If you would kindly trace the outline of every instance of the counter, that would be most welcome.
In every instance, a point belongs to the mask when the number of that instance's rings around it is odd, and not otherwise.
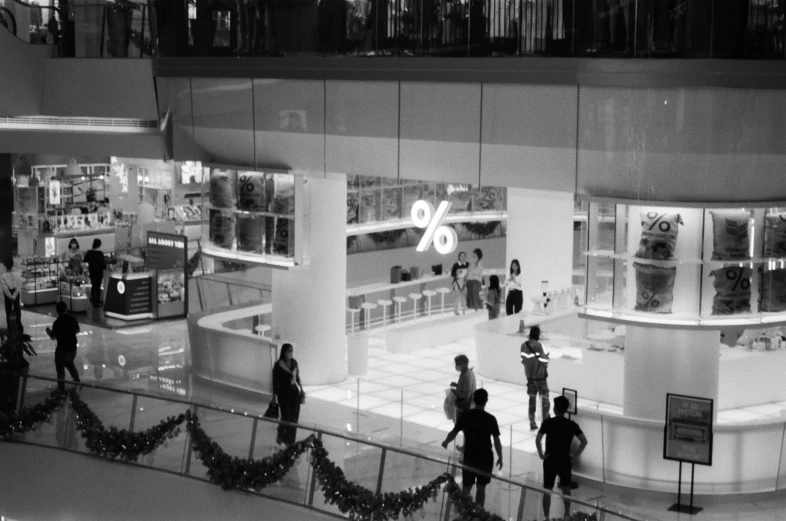
[[[124,274],[110,274],[106,287],[106,294],[104,300],[104,310],[105,316],[124,320],[131,320],[150,319],[154,318],[153,305],[154,275],[150,272]]]

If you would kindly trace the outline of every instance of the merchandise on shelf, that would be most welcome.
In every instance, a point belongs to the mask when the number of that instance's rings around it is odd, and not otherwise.
[[[668,268],[640,263],[633,263],[636,274],[636,302],[635,311],[666,314],[672,312],[674,282],[676,277],[677,267]]]
[[[635,256],[642,259],[665,260],[673,258],[678,238],[679,225],[684,224],[679,213],[675,213],[651,211],[645,212],[640,212],[642,231],[638,249]]]
[[[712,315],[730,315],[751,312],[751,279],[753,271],[750,267],[729,266],[709,272],[714,279],[713,283],[715,291],[712,308]]]
[[[762,268],[759,281],[759,300],[758,304],[760,312],[782,312],[786,311],[786,269],[774,269]]]
[[[215,209],[210,209],[209,232],[209,241],[216,246],[221,248],[230,249],[233,247],[235,237],[236,217],[233,213]]]
[[[189,222],[194,221],[198,222],[201,221],[202,215],[201,207],[197,206],[192,206],[187,205],[183,206],[177,206],[174,208],[175,212],[175,220],[179,222]]]
[[[764,257],[786,257],[786,212],[780,212],[767,214],[764,221]]]
[[[210,197],[210,203],[213,208],[232,209],[236,208],[237,202],[237,192],[238,188],[237,181],[237,172],[233,170],[212,169],[210,175]]]
[[[183,301],[185,298],[185,289],[184,274],[182,270],[172,270],[170,271],[160,271],[158,274],[158,289],[157,293],[158,297],[158,303],[163,303]]]
[[[273,196],[274,189],[272,176],[259,172],[249,172],[243,171],[238,173],[238,209],[243,211],[258,212],[264,212],[268,210],[270,202]]]
[[[712,210],[711,214],[713,219],[713,260],[741,260],[750,259],[752,255],[750,231],[752,218],[750,211],[743,210],[719,211]]]

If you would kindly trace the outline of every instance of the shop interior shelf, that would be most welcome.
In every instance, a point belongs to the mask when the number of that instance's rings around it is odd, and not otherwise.
[[[786,257],[755,257],[743,259],[723,260],[691,258],[685,258],[664,260],[643,258],[633,255],[625,253],[616,253],[611,250],[589,250],[582,254],[587,257],[595,257],[637,262],[661,266],[674,266],[686,264],[697,265],[701,264],[710,265],[737,266],[756,264],[776,264],[780,267],[786,267]]]
[[[658,314],[619,309],[599,309],[589,306],[580,308],[579,317],[628,325],[688,329],[718,329],[728,327],[772,327],[786,325],[786,313],[769,313],[708,316],[703,317],[695,314],[681,313]]]

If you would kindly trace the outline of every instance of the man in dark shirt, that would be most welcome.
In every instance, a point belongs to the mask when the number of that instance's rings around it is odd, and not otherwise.
[[[494,445],[498,458],[497,464],[500,470],[503,465],[502,450],[499,427],[496,418],[484,410],[488,397],[488,392],[482,388],[474,392],[473,397],[475,408],[462,413],[459,417],[454,428],[442,444],[443,448],[447,448],[448,444],[456,438],[458,432],[463,431],[465,440],[463,465],[481,471],[486,474],[481,474],[465,468],[462,471],[462,488],[464,493],[469,494],[473,485],[477,483],[476,502],[482,506],[485,500],[485,488],[490,482],[490,475],[493,470],[494,462],[490,438],[493,438]]]
[[[587,439],[577,424],[564,416],[570,405],[568,399],[563,396],[554,398],[554,410],[555,416],[544,420],[536,437],[536,446],[540,457],[543,461],[544,487],[549,490],[553,489],[557,475],[561,481],[559,486],[565,496],[571,496],[572,470],[572,460],[580,455],[587,445]],[[549,519],[551,500],[550,494],[543,494],[543,507],[545,519]],[[574,437],[578,438],[580,443],[575,452],[571,452]],[[564,500],[565,516],[570,513],[570,500]],[[542,437],[546,435],[546,448],[545,455],[542,446]]]
[[[57,341],[55,353],[55,364],[59,390],[65,390],[65,371],[67,368],[74,382],[80,382],[80,378],[74,363],[77,347],[77,333],[81,330],[77,321],[73,316],[67,314],[67,305],[63,302],[58,302],[56,306],[58,317],[53,324],[51,328],[47,327],[46,331],[50,338]]]
[[[91,299],[93,306],[97,307],[101,305],[101,287],[103,279],[103,274],[106,268],[106,264],[103,252],[100,249],[102,243],[100,239],[94,239],[92,249],[85,254],[84,261],[88,263],[91,286]]]

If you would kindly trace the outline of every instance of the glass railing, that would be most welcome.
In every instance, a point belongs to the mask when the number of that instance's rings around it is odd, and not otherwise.
[[[212,56],[229,55],[252,56],[309,55],[394,56],[512,57],[529,56],[572,57],[698,58],[783,59],[786,55],[784,24],[785,3],[775,0],[754,0],[743,2],[723,0],[703,0],[684,2],[665,0],[613,0],[606,2],[559,0],[240,0],[234,2],[214,2],[190,0],[186,6],[157,10],[161,56]]]
[[[275,443],[279,422],[250,411],[226,410],[173,399],[84,384],[78,390],[79,397],[107,428],[126,429],[136,433],[152,428],[167,417],[176,416],[189,411],[198,418],[199,427],[226,453],[236,458],[235,465],[242,465],[274,456],[284,450]],[[374,495],[412,490],[446,474],[459,480],[462,468],[456,457],[445,458],[428,455],[417,451],[375,442],[368,436],[335,432],[314,426],[297,425],[297,440],[316,439],[327,452],[321,454],[339,469],[347,480],[366,489],[352,493]],[[544,494],[552,494],[551,518],[564,516],[564,500],[570,500],[570,512],[583,514],[575,519],[604,519],[608,521],[640,521],[646,517],[594,501],[582,501],[546,491],[533,484],[494,473],[486,490],[485,508],[493,515],[517,521],[543,520],[542,501]],[[320,481],[325,477],[315,471],[319,457],[312,444],[309,448],[310,453],[300,456],[289,471],[272,486],[247,491],[336,515],[347,515],[347,508],[326,500]],[[203,454],[194,454],[193,425],[187,420],[175,436],[149,454],[127,463],[215,482],[216,474],[209,475]],[[30,432],[15,436],[18,441],[83,453],[92,453],[77,425],[76,408],[66,405],[55,410],[50,419]],[[447,520],[459,517],[456,510],[460,499],[448,486],[437,487],[434,496],[418,510],[420,518],[428,520]],[[30,408],[48,400],[55,380],[30,376],[22,378],[19,408]],[[120,452],[119,447],[106,452]]]

